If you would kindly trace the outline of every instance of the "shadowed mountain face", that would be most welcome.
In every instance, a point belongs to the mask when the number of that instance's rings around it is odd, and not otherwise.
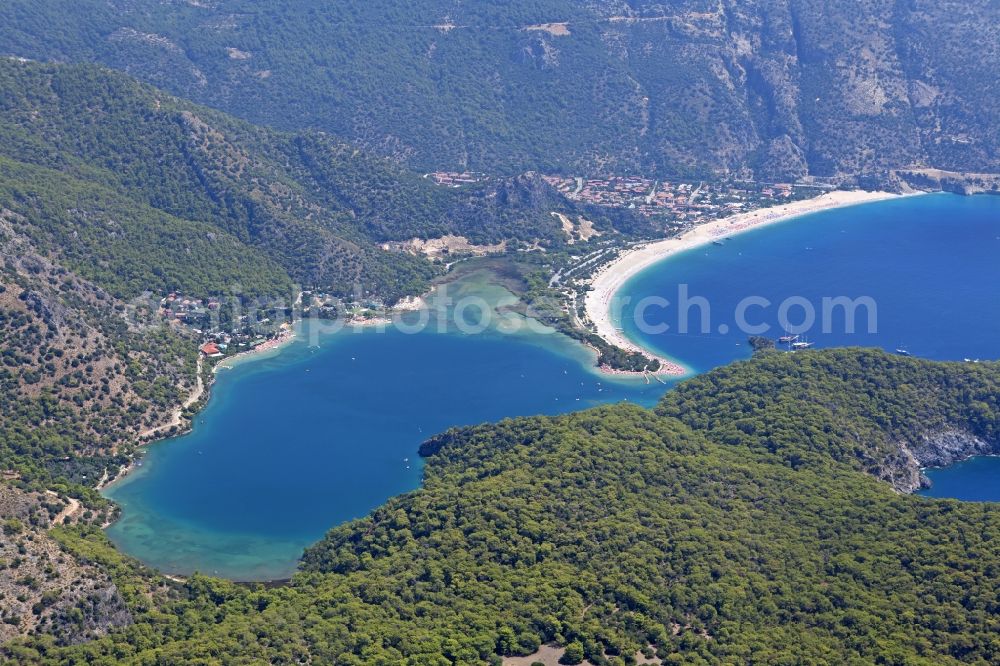
[[[11,0],[0,9],[0,52],[36,59],[97,61],[128,72],[178,94],[261,123],[288,129],[321,128],[418,167],[489,170],[638,171],[675,175],[725,173],[780,178],[814,175],[848,178],[878,174],[888,168],[922,165],[961,171],[1000,170],[1000,137],[989,121],[999,116],[996,73],[1000,60],[1000,8],[993,2],[763,0],[671,1],[516,0],[505,3],[403,0],[275,3],[228,0],[207,3],[130,0],[37,3]]]

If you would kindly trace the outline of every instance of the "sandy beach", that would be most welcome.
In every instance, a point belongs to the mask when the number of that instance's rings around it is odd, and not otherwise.
[[[592,279],[592,290],[587,293],[584,308],[598,335],[607,342],[624,350],[643,353],[660,361],[664,365],[661,374],[684,375],[689,371],[675,361],[656,356],[630,341],[611,321],[610,306],[615,293],[632,277],[646,268],[672,255],[704,245],[720,239],[815,212],[905,196],[887,192],[847,191],[837,190],[814,198],[751,211],[704,223],[676,237],[652,242],[633,248],[599,270]]]
[[[213,369],[213,373],[217,372],[221,369],[229,369],[239,362],[264,353],[277,350],[291,342],[295,339],[296,333],[293,326],[287,323],[282,325],[280,333],[274,338],[270,339],[247,350],[225,358],[218,363]]]

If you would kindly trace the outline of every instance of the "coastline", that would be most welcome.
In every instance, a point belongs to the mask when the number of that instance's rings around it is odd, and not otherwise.
[[[213,374],[217,373],[221,369],[230,369],[240,362],[253,358],[257,358],[266,353],[276,351],[290,343],[296,338],[297,333],[292,325],[286,323],[281,325],[282,330],[277,337],[266,341],[252,348],[227,357],[218,362],[212,370]]]
[[[678,361],[644,348],[632,341],[612,324],[610,308],[613,297],[629,279],[649,267],[678,253],[706,245],[719,238],[732,236],[816,212],[924,193],[899,194],[881,191],[837,190],[813,198],[737,214],[698,225],[675,237],[647,242],[633,247],[599,269],[591,279],[591,289],[585,296],[585,313],[592,323],[598,336],[614,347],[659,361],[660,367],[656,372],[619,370],[602,365],[595,368],[602,375],[655,378],[659,376],[680,377],[690,374],[691,370]],[[183,411],[202,400],[212,384],[202,381],[203,358],[199,357],[197,383],[191,394],[173,414],[168,422],[137,434],[138,446],[144,447],[162,440],[170,430],[183,425]],[[298,331],[286,322],[278,336],[254,347],[222,359],[212,369],[212,375],[243,362],[273,354],[296,339]],[[369,319],[351,318],[346,323],[346,328],[364,328],[386,326],[393,324],[392,314],[416,310],[426,305],[426,295],[403,299],[384,314]],[[125,477],[134,465],[134,461],[112,479],[103,479],[96,489],[101,490]],[[598,354],[598,349],[584,343],[586,347]]]
[[[184,426],[183,412],[203,400],[214,381],[214,375],[221,369],[230,369],[238,363],[257,358],[266,353],[276,351],[293,341],[297,333],[291,325],[283,324],[281,333],[275,338],[267,341],[253,348],[225,358],[213,367],[211,380],[207,383],[203,380],[204,358],[200,353],[197,364],[196,386],[189,395],[174,412],[168,422],[141,432],[136,437],[136,446],[141,449],[173,437],[181,436],[189,431],[191,427],[170,434],[170,430]],[[121,466],[117,474],[111,478],[107,471],[95,487],[99,494],[128,477],[136,469],[139,458],[134,456],[127,464]]]
[[[196,385],[192,392],[172,414],[168,422],[138,433],[136,444],[138,448],[144,448],[169,438],[186,434],[190,428],[170,434],[170,430],[184,426],[183,412],[204,399],[214,380],[214,376],[221,370],[234,369],[235,365],[273,355],[284,347],[296,340],[298,333],[295,326],[289,323],[281,325],[281,331],[277,336],[254,347],[224,358],[212,367],[210,380],[206,383],[203,379],[204,358],[200,353],[198,360]],[[94,488],[100,493],[124,479],[136,468],[138,459],[134,458],[127,464],[122,466],[113,478],[107,472]],[[400,312],[416,310],[424,304],[423,296],[406,298],[394,307],[391,312]],[[365,320],[348,320],[347,327],[362,327],[392,324],[391,318],[382,317]]]
[[[600,269],[591,279],[591,289],[585,296],[585,313],[594,326],[596,334],[609,344],[625,351],[639,353],[660,361],[662,368],[658,374],[685,375],[690,371],[677,361],[657,355],[633,342],[612,323],[610,308],[613,297],[629,279],[649,267],[675,254],[703,246],[721,238],[733,236],[817,212],[909,196],[881,191],[869,192],[861,190],[836,190],[817,197],[742,213],[701,224],[675,237],[654,241],[634,247]]]
[[[181,426],[183,421],[183,412],[198,402],[205,393],[206,387],[202,378],[203,370],[203,357],[199,354],[196,369],[196,384],[192,391],[172,414],[168,422],[138,433],[137,438],[142,442],[151,442],[157,440],[157,435],[165,431],[169,432],[173,428]]]
[[[647,378],[651,376],[657,378],[662,375],[676,378],[691,374],[691,370],[677,361],[660,355],[655,354],[628,341],[623,337],[621,344],[617,342],[610,342],[614,346],[632,352],[641,353],[644,357],[660,362],[659,370],[654,371],[646,370],[638,371],[619,369],[606,365],[597,365],[597,370],[603,375],[624,377]],[[585,346],[600,356],[600,351],[595,347],[585,342]]]

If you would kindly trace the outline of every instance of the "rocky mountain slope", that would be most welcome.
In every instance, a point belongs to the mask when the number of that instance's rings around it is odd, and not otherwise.
[[[0,483],[0,644],[18,635],[32,633],[49,637],[58,645],[74,645],[105,635],[110,630],[132,624],[132,614],[108,572],[92,563],[81,562],[63,550],[60,544],[44,531],[55,523],[65,523],[64,500],[42,493],[21,490]]]
[[[131,321],[125,304],[97,284],[79,276],[54,257],[40,250],[22,229],[24,219],[0,205],[0,376],[0,400],[4,406],[0,419],[0,469],[16,468],[30,478],[62,478],[89,485],[95,484],[104,468],[104,459],[93,457],[111,455],[145,428],[164,422],[195,381],[195,345],[190,336],[172,327],[145,328]]]
[[[0,7],[0,53],[44,60],[104,62],[181,95],[258,122],[287,129],[320,128],[422,168],[468,168],[485,171],[642,172],[647,174],[703,176],[722,174],[784,179],[813,175],[849,181],[899,167],[919,166],[969,172],[1000,172],[999,93],[995,73],[1000,65],[1000,9],[994,1],[867,0],[852,2],[821,0],[514,0],[504,3],[433,1],[259,3],[249,0],[163,3],[156,0],[85,0],[71,4],[10,0]]]

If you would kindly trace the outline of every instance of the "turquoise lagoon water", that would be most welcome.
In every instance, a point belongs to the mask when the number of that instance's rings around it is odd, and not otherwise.
[[[818,347],[856,345],[905,350],[916,356],[939,360],[1000,359],[1000,197],[935,194],[827,211],[733,237],[723,245],[697,248],[646,270],[627,283],[619,293],[632,301],[621,308],[620,323],[628,336],[646,347],[677,358],[699,373],[751,354],[746,334],[736,329],[736,305],[746,297],[762,296],[773,304],[771,308],[750,308],[748,321],[770,325],[770,337],[781,336],[777,306],[789,297],[801,297],[812,304],[819,321],[804,335]],[[927,471],[934,486],[921,494],[979,501],[1000,501],[1000,457],[980,457],[943,469]],[[831,331],[822,332],[822,298],[871,296],[877,306],[877,331],[868,334],[866,315],[856,333],[846,333],[843,316],[830,318]],[[678,285],[687,284],[689,297],[703,296],[710,304],[711,326],[702,334],[699,309],[690,309],[689,334],[679,336]],[[636,304],[648,296],[663,296],[675,306],[646,309],[648,323],[671,325],[669,332],[644,333],[635,321]],[[802,321],[802,308],[792,308],[793,324]],[[730,326],[730,332],[720,333],[719,326]]]
[[[123,550],[170,573],[198,571],[244,580],[274,579],[290,575],[303,548],[320,538],[328,527],[362,515],[394,495],[417,488],[422,475],[417,450],[422,440],[449,427],[535,413],[553,414],[626,399],[649,405],[663,393],[663,385],[611,380],[592,371],[590,354],[561,335],[437,332],[414,335],[368,330],[320,336],[317,348],[301,339],[274,357],[255,360],[220,373],[209,405],[197,418],[192,434],[150,447],[141,467],[107,494],[123,506],[123,517],[108,533]],[[906,349],[914,355],[935,359],[1000,358],[1000,198],[931,195],[829,211],[733,237],[723,246],[708,246],[679,255],[638,274],[619,293],[632,299],[620,317],[626,333],[642,345],[678,359],[697,373],[750,355],[745,333],[735,329],[734,310],[746,296],[764,297],[775,305],[751,310],[748,320],[771,325],[771,336],[781,335],[776,306],[791,295],[819,305],[824,297],[872,297],[877,304],[877,332],[848,334],[837,320],[828,334],[817,328],[807,334],[819,346],[859,345]],[[931,473],[936,485],[931,494],[1000,501],[1000,458],[982,458]],[[676,308],[647,310],[648,322],[672,324],[668,333],[643,333],[632,320],[634,305],[646,296],[661,296],[676,304],[679,284],[687,284],[690,297],[704,296],[711,305],[711,330],[678,335]],[[462,287],[495,302],[503,290],[473,283]]]
[[[203,572],[241,580],[270,580],[290,576],[303,549],[335,525],[362,516],[391,497],[417,488],[421,479],[420,442],[452,426],[494,421],[510,416],[578,410],[606,402],[628,400],[651,406],[666,388],[639,380],[617,381],[592,371],[593,355],[563,336],[538,333],[500,334],[495,326],[483,334],[440,333],[434,324],[429,332],[416,334],[368,329],[321,335],[314,341],[307,332],[275,356],[251,360],[219,373],[208,407],[197,416],[192,433],[151,446],[138,469],[106,492],[123,507],[123,517],[108,530],[109,536],[126,552],[169,573]],[[464,289],[494,303],[503,291],[472,283]],[[477,311],[472,307],[463,319],[475,323]]]

